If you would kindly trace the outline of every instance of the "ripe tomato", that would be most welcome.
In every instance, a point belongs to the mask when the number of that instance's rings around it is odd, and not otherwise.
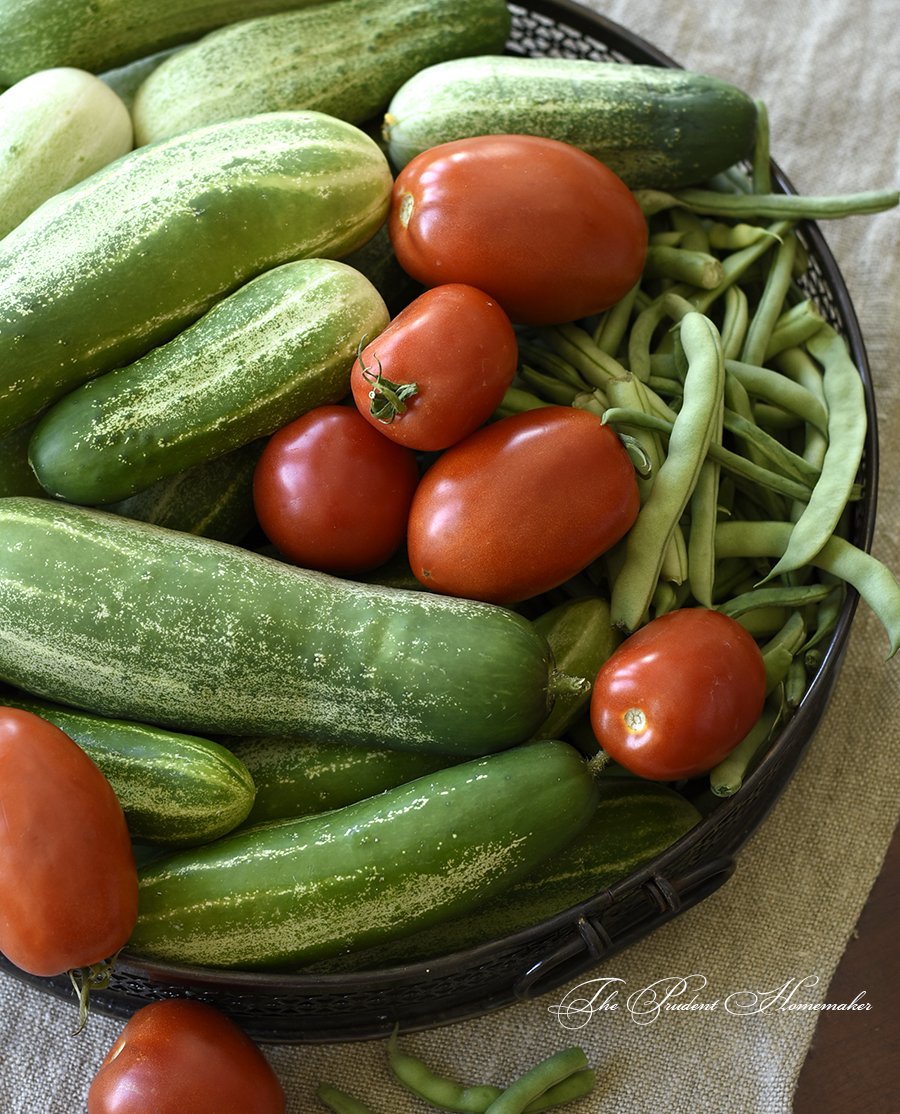
[[[409,506],[420,475],[413,451],[382,436],[353,406],[323,405],[294,420],[271,437],[261,455],[254,472],[253,495],[258,522],[268,538],[288,559],[304,567],[332,573],[354,573],[378,567],[398,550],[405,537]]]
[[[524,135],[485,135],[440,144],[416,156],[397,174],[387,226],[397,259],[409,274],[429,288],[444,283],[467,283],[496,298],[514,322],[528,324],[562,323],[602,311],[620,300],[640,278],[645,262],[648,236],[646,221],[632,191],[599,160],[568,144],[556,140]]]
[[[363,350],[351,373],[351,388],[356,405],[366,419],[388,437],[415,450],[432,451],[448,448],[485,422],[499,404],[516,373],[518,349],[513,325],[496,301],[475,288],[462,284],[445,284],[427,291],[402,310],[379,336]],[[391,398],[399,393],[399,413]]]
[[[601,668],[592,690],[590,713],[593,731],[602,749],[615,761],[640,777],[664,782],[703,774],[723,760],[748,733],[762,713],[767,679],[762,654],[754,639],[738,622],[718,612],[701,608],[687,608],[663,614],[629,636]]]
[[[640,504],[634,467],[616,434],[596,415],[575,408],[547,406],[504,418],[478,430],[444,452],[424,475],[411,505],[407,547],[413,573],[421,583],[441,593],[503,604],[517,603],[558,585],[589,564],[623,536],[634,521]]]
[[[3,706],[0,710],[0,913],[0,951],[22,970],[38,976],[54,976],[66,971],[98,964],[114,955],[126,942],[136,921],[138,897],[137,871],[123,811],[106,777],[82,749],[59,728],[33,713]]]
[[[287,1106],[283,1087],[260,1049],[238,1025],[213,1006],[193,999],[167,999],[142,1007],[130,1018],[103,1061],[92,1082],[88,1093],[88,1114],[276,1114],[283,1114]]]

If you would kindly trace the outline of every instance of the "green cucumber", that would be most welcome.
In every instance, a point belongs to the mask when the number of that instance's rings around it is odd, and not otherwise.
[[[254,804],[241,826],[248,827],[276,820],[323,812],[350,804],[451,765],[451,759],[428,754],[323,742],[301,737],[228,737],[218,740],[233,752],[250,773],[256,788]]]
[[[567,674],[586,677],[593,682],[601,667],[622,639],[612,624],[608,600],[598,596],[579,596],[566,601],[552,608],[533,620],[536,629],[547,638],[557,668]],[[590,689],[582,692],[560,694],[547,720],[538,730],[543,738],[561,738],[582,713],[590,700]]]
[[[59,67],[32,74],[0,94],[0,240],[49,198],[69,188],[132,149],[133,133],[131,116],[121,99],[94,75],[73,67]]]
[[[322,0],[157,0],[139,7],[131,0],[108,0],[76,3],[71,0],[0,0],[0,83],[12,84],[34,71],[62,65],[76,66],[94,73],[120,66],[195,38],[215,28],[239,20],[322,2]]]
[[[0,243],[0,436],[11,431],[87,380],[131,362],[177,335],[220,300],[261,273],[295,259],[344,256],[362,245],[384,223],[393,179],[379,144],[354,126],[317,112],[284,112],[226,122],[132,151],[44,204]]]
[[[702,181],[750,155],[755,144],[757,107],[753,99],[735,86],[716,78],[681,69],[580,59],[486,55],[436,64],[420,71],[400,88],[389,105],[384,127],[390,160],[398,170],[425,148],[476,134],[523,133],[557,139],[582,148],[608,166],[632,188],[671,189]]]
[[[501,52],[511,30],[511,14],[505,0],[380,0],[341,0],[337,2],[238,22],[211,33],[155,68],[135,95],[133,110],[136,144],[144,144],[223,119],[286,109],[315,109],[359,125],[384,109],[402,84],[425,66],[466,55]]]
[[[256,465],[268,439],[261,438],[246,445],[158,482],[140,493],[118,502],[107,504],[102,509],[122,516],[168,528],[237,544],[247,536],[257,523],[253,498],[253,481]]]
[[[427,751],[464,758],[503,749],[530,738],[549,712],[558,690],[585,682],[555,673],[548,644],[529,622],[510,610],[474,601],[356,583],[301,569],[228,544],[50,500],[11,497],[0,501],[0,677],[36,695],[95,712],[205,735],[304,735],[329,741]]]
[[[566,743],[551,741],[532,744],[442,770],[325,814],[271,823],[236,833],[192,851],[176,853],[147,865],[139,872],[139,913],[127,950],[173,962],[248,968],[296,966],[405,935],[469,912],[519,880],[574,837],[590,819],[597,803],[597,788],[587,763]]]
[[[56,725],[78,744],[98,766],[112,786],[121,805],[133,839],[173,846],[195,845],[219,838],[240,825],[253,805],[255,786],[249,771],[232,752],[217,742],[191,735],[170,732],[139,723],[96,716],[21,693],[0,692],[0,704],[25,709]]]
[[[500,939],[537,924],[600,893],[669,848],[702,819],[698,809],[668,786],[638,780],[602,779],[598,783],[599,803],[591,820],[569,843],[503,892],[466,917],[431,927],[399,942],[394,941],[316,967],[334,972],[383,968],[435,958]]]
[[[50,495],[74,503],[97,505],[123,500],[161,480],[275,432],[305,412],[323,403],[337,402],[349,392],[351,370],[363,337],[376,337],[389,323],[388,309],[375,288],[361,273],[341,262],[328,259],[302,259],[273,268],[242,286],[168,343],[159,346],[132,364],[98,376],[70,392],[43,415],[32,438],[28,457],[38,479]]]

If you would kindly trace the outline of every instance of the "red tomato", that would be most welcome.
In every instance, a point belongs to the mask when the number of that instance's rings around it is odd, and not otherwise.
[[[496,298],[514,322],[529,324],[562,323],[602,311],[620,300],[640,278],[645,263],[648,237],[646,221],[633,194],[615,174],[593,156],[558,140],[522,135],[486,135],[439,144],[415,157],[397,174],[387,226],[397,259],[407,272],[426,286],[465,282]]]
[[[562,583],[599,556],[624,535],[638,514],[639,492],[633,466],[617,435],[597,415],[569,407],[548,406],[517,414],[483,427],[443,453],[423,476],[410,511],[408,547],[412,571],[420,582],[441,593],[503,604],[520,602]]]
[[[123,811],[106,777],[82,749],[59,728],[31,712],[5,707],[0,708],[0,895],[0,951],[21,969],[37,976],[52,976],[74,969],[91,966],[112,957],[128,940],[137,916],[138,888],[135,861]]]
[[[238,1114],[283,1114],[287,1106],[283,1087],[260,1049],[238,1025],[212,1006],[194,999],[172,999],[155,1002],[138,1010],[128,1021],[92,1080],[88,1096],[88,1114]]]
[[[413,449],[427,451],[446,449],[483,424],[498,406],[516,374],[518,349],[515,333],[507,315],[493,299],[473,287],[461,284],[447,284],[430,289],[409,304],[363,352],[352,368],[351,381],[352,395],[362,415],[386,436]],[[391,402],[398,392],[400,410]]]
[[[703,774],[724,759],[749,732],[762,712],[767,681],[762,653],[751,635],[736,621],[716,611],[690,607],[663,614],[629,636],[601,668],[592,691],[590,712],[593,731],[602,749],[615,761],[640,777],[664,782]]]
[[[378,567],[397,551],[405,539],[408,510],[420,475],[414,452],[391,441],[371,426],[353,406],[325,405],[313,409],[274,434],[263,451],[254,473],[253,496],[258,521],[265,534],[286,558],[304,567],[332,573],[359,572]]]

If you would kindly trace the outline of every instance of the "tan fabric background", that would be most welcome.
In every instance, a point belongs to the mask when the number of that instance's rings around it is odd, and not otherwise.
[[[860,607],[845,665],[828,714],[796,778],[742,854],[735,877],[707,901],[604,966],[602,974],[623,979],[628,993],[668,976],[701,974],[709,983],[699,999],[707,1003],[745,989],[768,992],[805,976],[818,977],[818,988],[801,992],[797,1000],[827,1001],[827,986],[880,865],[900,808],[900,663],[884,664],[886,637],[874,615]],[[653,42],[685,66],[727,78],[768,103],[775,157],[801,193],[834,193],[900,185],[900,29],[895,0],[729,0],[592,0],[589,5]],[[769,1010],[746,1018],[718,1010],[665,1014],[652,1024],[640,1025],[625,1011],[597,1014],[578,1032],[565,1031],[547,1007],[561,1000],[562,993],[478,1020],[406,1038],[406,1045],[443,1070],[471,1082],[506,1083],[554,1049],[578,1042],[600,1072],[597,1093],[571,1109],[614,1114],[711,1111],[721,1114],[786,1114],[797,1077],[808,1047],[816,1014]],[[880,525],[874,551],[900,573],[900,465],[898,367],[900,348],[900,213],[830,222],[824,229],[857,306],[877,388],[881,437]],[[121,1024],[96,1015],[81,1036],[73,1038],[71,1009],[0,977],[0,1113],[61,1114],[83,1109],[89,1081]],[[322,1079],[355,1092],[381,1114],[412,1114],[427,1108],[398,1090],[385,1073],[382,1042],[267,1050],[287,1089],[291,1114],[321,1109],[312,1093]]]

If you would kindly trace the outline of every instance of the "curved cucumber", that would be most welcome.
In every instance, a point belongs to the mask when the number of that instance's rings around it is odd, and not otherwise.
[[[432,927],[407,938],[335,960],[323,969],[338,971],[384,968],[434,958],[497,940],[532,926],[594,896],[663,852],[701,820],[700,812],[680,794],[666,786],[630,779],[599,779],[599,803],[591,819],[571,841],[528,874],[469,915]]]
[[[233,753],[216,742],[194,736],[164,731],[144,724],[100,717],[30,697],[26,694],[0,692],[0,704],[25,709],[58,726],[86,752],[109,780],[123,809],[132,838],[172,846],[201,844],[222,836],[242,823],[253,804],[255,787],[250,773]]]
[[[670,189],[695,183],[722,171],[751,153],[755,141],[756,105],[752,98],[731,84],[712,77],[680,69],[563,58],[534,58],[512,56],[485,56],[446,61],[420,71],[397,92],[389,106],[384,129],[390,160],[399,169],[423,149],[471,135],[522,133],[555,138],[586,150],[620,176],[632,188]]]
[[[286,109],[315,109],[359,125],[384,109],[399,87],[421,68],[455,57],[503,50],[512,25],[506,0],[379,0],[342,0],[334,4],[320,5],[239,22],[210,33],[155,69],[136,93],[133,109],[136,143],[143,144],[224,119]]]
[[[306,735],[324,740],[446,754],[462,758],[503,749],[530,738],[548,713],[561,680],[551,669],[549,646],[528,621],[507,609],[471,601],[355,583],[301,569],[230,545],[129,520],[101,511],[44,500],[13,497],[0,501],[0,677],[32,693],[87,710],[205,735]]]
[[[569,841],[588,822],[596,806],[597,789],[587,764],[568,743],[541,742],[451,767],[326,814],[268,824],[231,835],[202,848],[165,857],[141,869],[138,920],[127,949],[169,961],[226,967],[295,966],[392,939],[471,911],[524,876]]]
[[[69,188],[133,148],[132,119],[123,101],[94,75],[73,67],[60,67],[32,74],[0,94],[0,240],[49,198]]]
[[[241,826],[247,827],[271,821],[323,812],[350,804],[451,765],[452,759],[423,753],[322,742],[306,738],[239,737],[220,739],[248,770],[256,787],[255,803]]]
[[[51,495],[75,503],[94,505],[123,500],[161,480],[274,432],[317,405],[337,401],[349,392],[350,374],[362,337],[376,337],[390,321],[385,303],[369,280],[346,264],[328,259],[304,259],[270,269],[212,307],[204,316],[169,342],[154,349],[133,364],[101,375],[73,390],[45,413],[32,437],[28,456],[37,478]]]
[[[132,151],[41,206],[0,243],[0,436],[25,422],[87,379],[130,363],[177,335],[223,298],[260,273],[295,259],[344,256],[369,239],[386,219],[392,180],[387,161],[375,141],[355,127],[319,113],[287,112],[230,121]]]
[[[61,65],[76,66],[94,72],[121,66],[234,21],[319,2],[323,0],[153,0],[147,4],[128,0],[107,0],[91,3],[75,3],[70,0],[4,0],[0,9],[0,83],[11,84],[35,71]]]

